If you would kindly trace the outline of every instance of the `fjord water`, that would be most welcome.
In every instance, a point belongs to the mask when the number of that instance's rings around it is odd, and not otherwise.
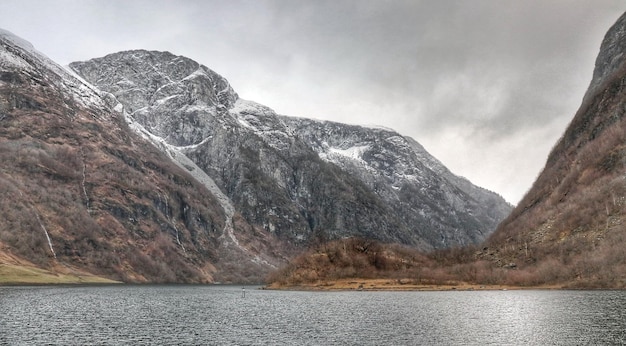
[[[364,291],[330,292],[270,291],[238,286],[85,286],[78,287],[0,287],[0,345],[354,345],[593,345],[626,343],[626,291],[453,291],[431,292],[370,292]]]

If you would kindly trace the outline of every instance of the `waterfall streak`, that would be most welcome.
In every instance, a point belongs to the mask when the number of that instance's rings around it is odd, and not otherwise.
[[[44,232],[47,239],[48,244],[51,252],[52,252],[54,258],[56,259],[57,257],[52,244],[51,239],[48,232],[40,218],[38,213],[33,206],[33,210],[35,214],[37,220],[40,226]]]
[[[86,164],[85,155],[83,151],[82,146],[80,150],[81,151],[82,163],[83,163],[82,172],[82,179],[81,183],[82,189],[84,195],[86,207],[88,213],[91,214],[90,207],[90,201],[87,193],[85,184],[86,180]]]

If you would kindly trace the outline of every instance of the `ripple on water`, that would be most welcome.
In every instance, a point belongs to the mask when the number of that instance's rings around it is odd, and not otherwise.
[[[623,344],[626,337],[626,291],[496,291],[454,292],[292,292],[255,290],[249,286],[243,299],[240,286],[105,286],[101,287],[0,287],[0,345],[84,345],[88,344],[111,345],[129,344],[136,345],[282,345],[287,344],[310,345],[393,345],[418,344],[441,345],[457,344],[474,345],[519,345]]]

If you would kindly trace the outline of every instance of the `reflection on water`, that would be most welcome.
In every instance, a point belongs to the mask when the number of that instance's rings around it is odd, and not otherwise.
[[[266,291],[247,286],[244,297],[241,287],[229,286],[107,286],[103,287],[0,287],[0,345],[84,345],[88,344],[111,345],[129,344],[136,345],[265,345],[269,344],[322,345],[578,345],[621,344],[626,342],[626,291],[532,291],[412,292],[298,292]]]

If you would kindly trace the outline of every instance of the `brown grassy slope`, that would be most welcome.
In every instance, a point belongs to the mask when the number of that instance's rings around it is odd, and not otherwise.
[[[266,279],[269,288],[280,288],[326,290],[332,289],[410,290],[455,289],[572,288],[623,288],[623,266],[615,266],[602,272],[592,268],[601,262],[595,257],[572,261],[573,265],[564,264],[560,259],[551,258],[543,259],[531,265],[518,266],[513,263],[500,264],[495,261],[482,259],[478,256],[482,252],[469,247],[436,251],[428,254],[394,244],[381,244],[368,240],[351,238],[328,243],[311,250],[295,258],[286,266],[270,274]],[[604,258],[621,256],[613,252]],[[614,273],[614,277],[604,276],[606,272]],[[575,273],[576,266],[584,269]],[[365,251],[364,243],[370,244]]]
[[[92,275],[93,274],[68,266],[58,265],[50,270],[46,270],[42,269],[28,261],[6,252],[6,247],[0,242],[0,285],[22,285],[26,284],[30,285],[41,284],[106,284],[117,283],[115,281]]]
[[[544,280],[534,274],[516,268],[500,267],[489,261],[475,259],[476,250],[470,247],[442,250],[425,254],[412,248],[395,244],[384,244],[371,240],[359,238],[348,238],[322,244],[295,258],[286,266],[270,274],[267,278],[268,288],[279,289],[287,288],[296,289],[328,290],[347,289],[382,290],[496,289],[529,287],[536,288],[553,288],[574,287],[574,282],[552,282]]]
[[[490,238],[480,257],[502,264],[514,263],[521,268],[539,268],[549,262],[554,271],[547,280],[576,280],[586,285],[626,286],[626,253],[624,249],[626,233],[625,217],[626,213],[626,122],[624,115],[626,108],[626,68],[622,67],[593,95],[586,100],[563,136],[550,155],[546,166],[531,189],[513,212]]]

